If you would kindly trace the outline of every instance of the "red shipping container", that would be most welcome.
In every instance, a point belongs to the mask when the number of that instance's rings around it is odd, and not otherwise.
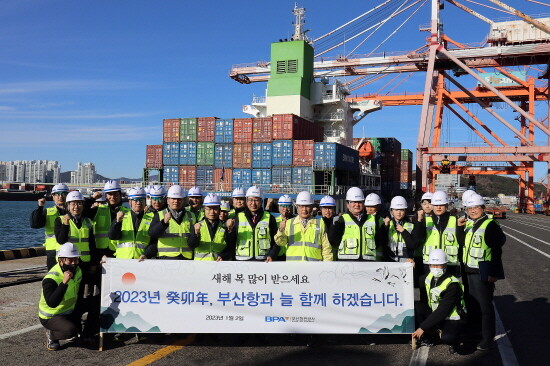
[[[252,118],[241,118],[237,119],[234,119],[234,143],[252,143],[252,137],[253,125]]]
[[[146,168],[150,168],[157,169],[162,168],[163,150],[163,146],[161,145],[146,145],[146,162],[145,166]]]
[[[252,144],[250,143],[244,144],[233,144],[233,168],[246,168],[250,169],[252,166]]]
[[[214,191],[227,192],[232,191],[232,169],[214,169]],[[223,174],[223,180],[221,179]]]
[[[267,143],[271,142],[272,138],[272,117],[265,117],[263,118],[253,118],[253,132],[252,137],[254,143]]]
[[[322,126],[311,122],[298,116],[291,114],[274,114],[272,118],[273,120],[273,140],[288,140],[292,139],[305,140],[313,140],[316,142],[322,142],[324,139],[324,130]]]
[[[194,166],[179,166],[179,184],[185,189],[189,189],[194,186],[195,186],[196,182],[196,167]]]
[[[180,142],[180,119],[164,119],[163,122],[163,142]]]
[[[314,140],[293,140],[293,166],[313,166],[314,154]]]
[[[213,142],[215,134],[215,125],[216,117],[199,117],[197,121],[197,141],[204,142]]]

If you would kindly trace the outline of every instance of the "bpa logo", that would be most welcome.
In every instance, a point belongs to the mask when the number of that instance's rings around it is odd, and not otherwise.
[[[283,317],[271,316],[265,316],[265,322],[286,322],[288,318]]]

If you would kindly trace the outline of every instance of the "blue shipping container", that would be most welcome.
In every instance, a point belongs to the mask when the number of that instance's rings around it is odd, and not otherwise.
[[[274,167],[270,170],[272,170],[271,176],[272,182],[273,185],[277,185],[280,188],[287,186],[287,187],[291,185],[292,181],[292,168],[288,167]]]
[[[251,185],[255,185],[258,186],[263,189],[269,189],[271,184],[271,170],[269,169],[252,169],[252,174]]]
[[[292,153],[293,145],[292,140],[276,140],[272,142],[272,166],[292,166]]]
[[[358,151],[337,143],[321,142],[319,143],[315,143],[314,148],[314,168],[321,170],[342,170],[354,172],[359,171],[359,160]]]
[[[195,165],[196,163],[196,143],[194,142],[182,142],[181,144],[180,142],[179,155],[179,164],[182,165]]]
[[[214,159],[214,164],[215,168],[232,168],[233,162],[233,144],[215,144]]]
[[[272,145],[269,143],[256,143],[252,145],[252,168],[258,169],[259,168],[271,168],[272,164]]]
[[[240,187],[244,188],[245,190],[252,185],[251,184],[251,169],[235,169],[234,168],[232,177],[233,189]]]
[[[214,175],[214,168],[210,166],[197,166],[196,171],[196,186],[200,187],[202,190],[211,191],[214,189],[214,183],[213,185]]]
[[[313,169],[310,167],[292,167],[292,184],[294,188],[301,190],[313,191]]]
[[[167,183],[176,183],[176,185],[179,181],[179,167],[177,166],[164,166],[163,171],[163,181]]]
[[[218,119],[215,123],[215,134],[214,143],[233,143],[233,119]]]
[[[163,164],[166,165],[178,165],[179,163],[179,149],[180,147],[178,142],[167,142],[163,144]]]

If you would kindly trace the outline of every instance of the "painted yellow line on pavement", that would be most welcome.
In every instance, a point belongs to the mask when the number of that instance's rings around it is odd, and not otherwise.
[[[167,356],[168,355],[183,348],[191,343],[195,340],[195,335],[191,335],[187,337],[179,340],[170,345],[158,350],[153,353],[131,363],[126,366],[141,366],[148,365]]]

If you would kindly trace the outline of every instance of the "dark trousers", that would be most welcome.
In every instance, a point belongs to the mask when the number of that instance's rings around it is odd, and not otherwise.
[[[72,314],[66,315],[58,315],[53,317],[49,319],[44,319],[40,318],[40,322],[47,330],[51,331],[51,340],[56,341],[68,339],[78,336],[80,332],[80,320],[77,315],[73,312]]]
[[[159,256],[158,259],[169,260],[192,260],[188,258],[187,258],[182,255],[179,255],[175,257],[165,256]]]
[[[493,297],[495,286],[494,284],[486,281],[481,281],[479,273],[468,273],[465,277],[465,284],[466,290],[469,296],[466,297],[466,304],[469,321],[473,324],[481,324],[482,345],[489,345],[494,339],[496,332],[495,317],[495,313],[493,305]]]
[[[428,336],[436,334],[437,329],[442,330],[441,331],[441,339],[442,343],[449,345],[457,345],[461,342],[459,338],[463,327],[465,322],[462,320],[444,320],[438,324],[436,329],[424,329],[426,335]],[[419,302],[415,302],[415,315],[417,326],[430,316],[432,312],[428,305],[425,303]]]

